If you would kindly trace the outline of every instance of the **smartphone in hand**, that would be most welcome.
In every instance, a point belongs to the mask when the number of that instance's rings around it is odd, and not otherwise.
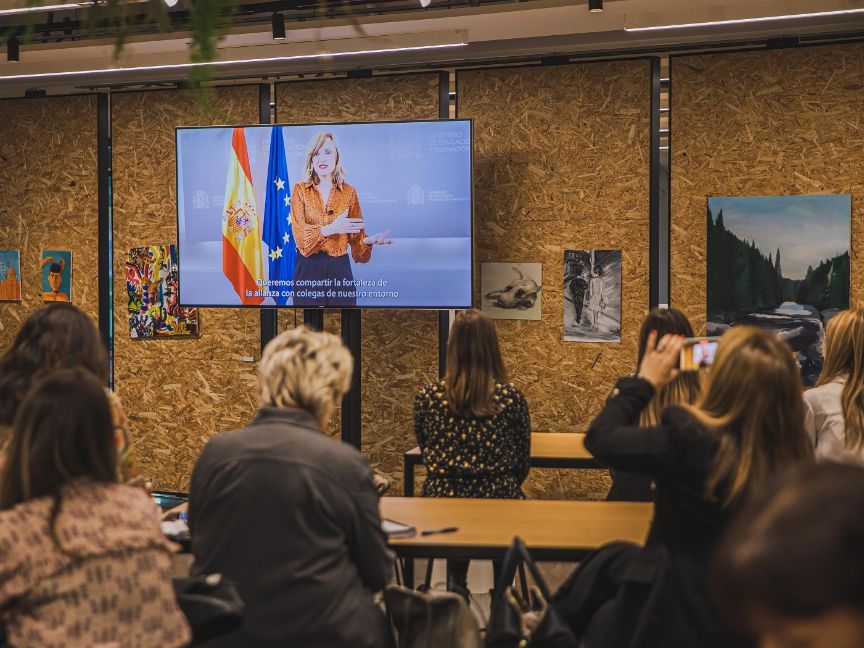
[[[713,364],[720,337],[696,337],[685,339],[680,355],[679,370],[683,372],[688,371],[697,371]]]

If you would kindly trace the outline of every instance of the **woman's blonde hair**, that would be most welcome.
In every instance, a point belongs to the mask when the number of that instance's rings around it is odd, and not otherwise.
[[[345,393],[349,390],[353,364],[353,358],[338,336],[324,332],[316,332],[302,326],[282,333],[265,346],[260,363],[260,406],[283,408],[297,407],[308,411],[320,422],[329,414]]]
[[[845,447],[851,449],[860,449],[864,444],[864,309],[856,308],[843,311],[834,316],[827,325],[824,363],[817,386],[823,385],[841,376],[846,375],[846,382],[842,391],[841,402],[845,425]]]
[[[651,400],[640,415],[639,424],[644,427],[652,427],[659,424],[663,412],[668,406],[693,403],[697,398],[701,384],[702,372],[684,372],[657,390]],[[658,341],[668,334],[681,335],[685,337],[693,337],[693,328],[685,314],[674,308],[655,308],[649,312],[642,324],[639,335],[639,346],[636,368],[640,366],[646,351],[649,337],[652,331],[656,332]]]
[[[321,181],[313,166],[313,158],[324,145],[327,139],[331,140],[333,147],[336,151],[336,159],[332,175],[333,184],[341,187],[344,180],[344,171],[341,165],[339,150],[335,137],[332,132],[326,131],[321,131],[312,138],[307,152],[304,170],[304,182],[316,185]]]
[[[702,393],[694,405],[686,407],[700,423],[719,434],[719,448],[706,484],[707,494],[727,506],[766,483],[782,469],[790,465],[813,457],[813,449],[804,428],[804,408],[799,369],[790,349],[776,336],[754,327],[736,327],[728,330],[721,338],[714,363],[708,373]]]
[[[444,380],[449,409],[458,415],[482,417],[495,415],[498,410],[494,398],[496,382],[507,383],[507,377],[494,326],[490,318],[477,309],[469,309],[457,314],[450,332],[447,353],[447,368]]]

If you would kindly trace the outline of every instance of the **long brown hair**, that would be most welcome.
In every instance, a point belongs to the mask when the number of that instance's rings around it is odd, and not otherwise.
[[[70,303],[56,303],[41,308],[30,315],[21,327],[8,351],[0,357],[0,426],[8,426],[12,424],[20,403],[33,382],[47,372],[60,368],[81,367],[96,377],[103,385],[107,385],[108,373],[107,355],[97,329],[90,317]]]
[[[90,372],[80,368],[58,370],[37,381],[22,402],[16,415],[5,467],[0,476],[0,510],[40,497],[53,497],[53,503],[49,524],[50,533],[58,547],[63,550],[55,531],[55,522],[62,506],[61,491],[64,486],[77,479],[112,483],[117,481],[117,457],[110,406],[103,386]]]
[[[640,426],[649,427],[658,425],[663,411],[672,405],[693,403],[697,398],[701,384],[701,372],[684,372],[655,392],[655,394],[640,416]],[[663,309],[655,308],[650,311],[643,322],[639,335],[639,347],[636,367],[639,367],[645,354],[650,333],[656,330],[658,342],[666,334],[680,335],[693,338],[693,329],[687,317],[679,310],[672,308]]]
[[[486,315],[475,309],[458,312],[451,328],[447,351],[447,368],[444,380],[449,407],[454,413],[464,416],[490,416],[496,414],[498,410],[494,401],[495,383],[507,383],[507,376],[493,323]]]
[[[864,444],[864,309],[856,308],[843,311],[834,316],[829,322],[826,333],[824,365],[816,386],[820,386],[846,374],[846,381],[842,391],[841,403],[845,424],[845,446],[849,449],[860,449]]]
[[[714,363],[708,373],[704,388],[696,403],[688,408],[703,425],[719,434],[719,448],[706,484],[707,495],[728,506],[758,486],[766,484],[780,470],[790,465],[813,457],[813,449],[804,427],[804,405],[799,369],[789,348],[775,336],[757,328],[741,326],[729,329],[721,338]]]

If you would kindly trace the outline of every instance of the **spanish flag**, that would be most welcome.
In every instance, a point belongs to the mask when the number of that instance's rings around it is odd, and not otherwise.
[[[260,228],[245,137],[243,128],[234,128],[222,221],[223,243],[223,273],[228,278],[244,305],[260,305],[265,298],[254,296],[257,291],[267,290],[258,284],[258,280],[264,279]]]

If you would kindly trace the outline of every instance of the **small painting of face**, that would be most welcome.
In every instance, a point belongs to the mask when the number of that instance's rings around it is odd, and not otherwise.
[[[62,281],[62,274],[58,272],[49,272],[48,277],[48,281],[49,285],[54,292],[59,292]]]

